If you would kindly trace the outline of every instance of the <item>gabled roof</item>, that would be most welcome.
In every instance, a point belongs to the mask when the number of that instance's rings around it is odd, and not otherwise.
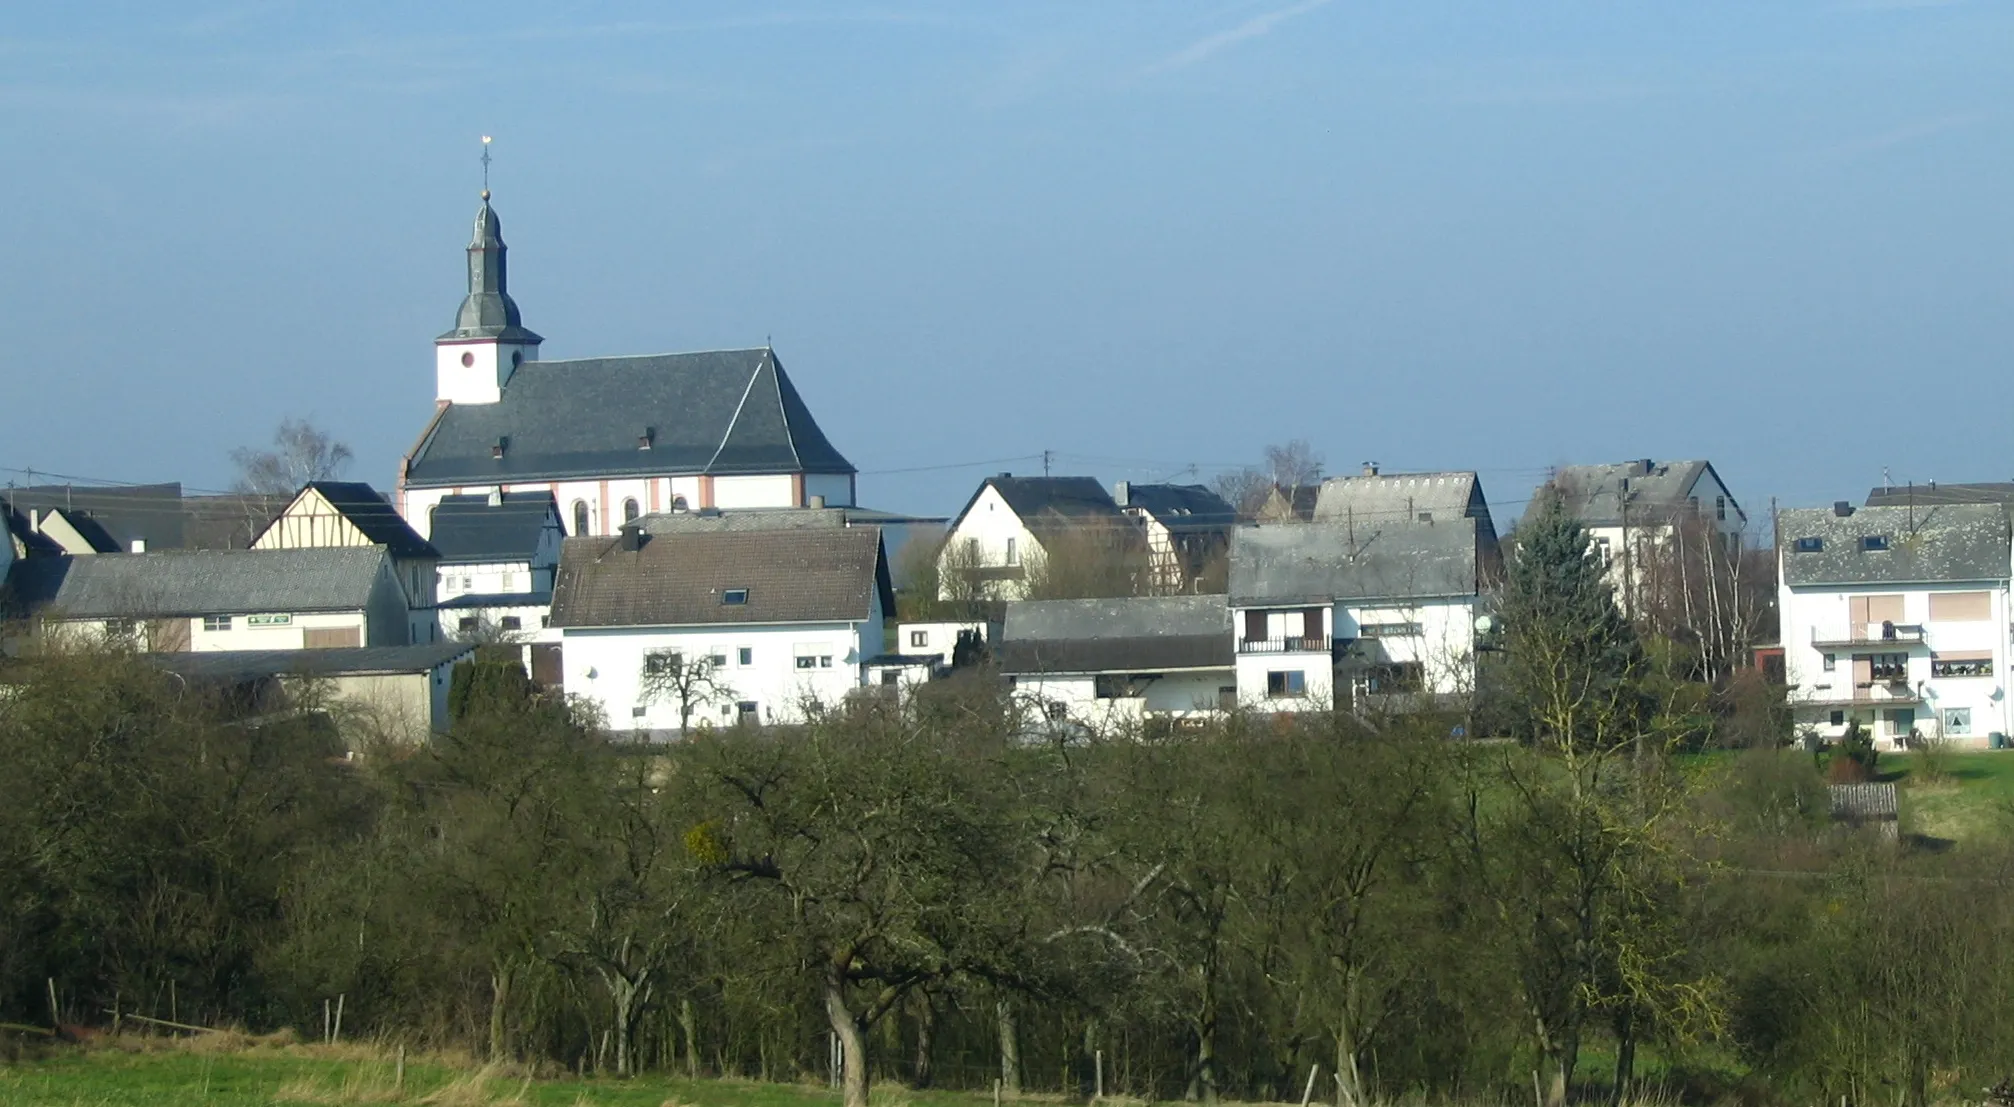
[[[1476,472],[1447,472],[1367,474],[1329,478],[1321,484],[1313,514],[1315,522],[1351,522],[1372,527],[1420,522],[1437,522],[1467,515],[1480,501],[1480,485]],[[1487,506],[1481,505],[1481,516],[1487,518]]]
[[[1942,504],[1978,504],[1987,503],[2014,506],[2014,483],[1987,482],[1981,483],[1936,484],[1896,487],[1884,486],[1870,489],[1865,502],[1868,507],[1887,506],[1904,507],[1912,505],[1923,506]]]
[[[1220,595],[1009,602],[995,658],[1002,671],[1009,674],[1114,672],[1143,672],[1174,669],[1229,668],[1234,664],[1232,625],[1228,608]]]
[[[182,551],[23,560],[8,577],[19,610],[65,618],[146,618],[236,614],[363,610],[368,607],[388,554],[379,547],[326,547],[278,550]]]
[[[311,492],[318,494],[374,545],[383,546],[395,557],[439,558],[439,554],[435,547],[419,535],[379,492],[365,482],[316,481],[306,485],[295,499],[295,504]]]
[[[875,526],[943,525],[942,517],[922,517],[865,508],[838,506],[822,508],[768,508],[657,512],[641,516],[633,523],[639,530],[653,534],[735,531],[765,531]]]
[[[892,614],[892,594],[879,529],[862,527],[781,531],[643,534],[640,550],[627,550],[621,537],[571,538],[564,543],[553,596],[551,626],[565,628],[726,625],[867,621],[878,597],[883,614]],[[726,604],[726,592],[745,591],[745,603]]]
[[[548,526],[562,526],[555,497],[550,491],[502,493],[499,504],[491,505],[488,495],[451,495],[443,498],[432,510],[430,526],[431,542],[444,563],[516,562],[532,560]]]
[[[144,654],[143,659],[163,669],[193,679],[239,681],[291,675],[340,676],[424,674],[472,655],[477,647],[467,643],[449,642],[424,645],[270,650],[196,651]]]
[[[1237,607],[1367,601],[1403,601],[1476,595],[1478,591],[1478,521],[1464,517],[1448,521],[1377,528],[1346,524],[1323,523],[1242,526],[1233,531],[1229,579],[1230,603]]]
[[[448,404],[408,460],[406,486],[427,487],[632,475],[788,473],[854,473],[854,467],[828,442],[771,349],[744,350],[554,361],[529,360],[513,372],[496,404]]]
[[[4,499],[14,510],[24,513],[60,509],[73,518],[87,518],[95,522],[123,550],[130,550],[136,538],[149,550],[179,549],[185,545],[182,488],[178,482],[145,485],[99,486],[48,485],[6,489]]]
[[[1140,509],[1172,533],[1218,530],[1226,531],[1237,522],[1235,507],[1203,485],[1153,484],[1130,484],[1126,485],[1125,509]]]
[[[1120,510],[1111,496],[1094,477],[1019,477],[1003,474],[985,479],[953,521],[951,528],[954,533],[988,488],[992,488],[1027,529],[1039,538],[1045,533],[1065,530],[1075,526],[1131,527],[1137,525]]]
[[[1611,464],[1559,467],[1551,483],[1561,493],[1563,507],[1585,526],[1615,526],[1623,523],[1623,504],[1627,501],[1632,517],[1648,519],[1688,506],[1696,484],[1709,472],[1725,488],[1709,461],[1700,460],[1660,461],[1645,459]],[[1728,505],[1745,518],[1730,491]],[[1536,496],[1527,508],[1527,514],[1536,509],[1539,502]]]
[[[184,496],[182,502],[184,517],[184,549],[246,549],[263,532],[273,519],[292,502],[294,496],[253,493],[222,494]]]
[[[1256,512],[1261,522],[1280,522],[1307,521],[1312,520],[1321,489],[1314,485],[1298,485],[1291,488],[1275,484]]]
[[[1997,504],[1955,504],[1914,507],[1866,507],[1842,517],[1832,509],[1788,509],[1778,512],[1776,527],[1784,583],[1788,586],[1994,582],[2010,579],[2010,526],[2007,511]],[[1868,537],[1878,537],[1885,548],[1869,549]]]

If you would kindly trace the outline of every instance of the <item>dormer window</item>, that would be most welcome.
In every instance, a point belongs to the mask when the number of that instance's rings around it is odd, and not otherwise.
[[[492,446],[492,457],[496,460],[500,460],[504,458],[508,443],[508,437],[500,436],[495,441]]]
[[[649,450],[653,447],[655,432],[654,428],[650,427],[646,427],[640,435],[638,439],[638,450]]]
[[[722,594],[722,604],[728,606],[746,606],[749,598],[749,589],[725,589]]]
[[[1863,551],[1886,551],[1889,547],[1889,540],[1887,535],[1866,535],[1861,538],[1861,547]]]
[[[1795,539],[1793,548],[1796,553],[1808,553],[1821,552],[1823,548],[1823,539],[1819,537],[1802,537]]]

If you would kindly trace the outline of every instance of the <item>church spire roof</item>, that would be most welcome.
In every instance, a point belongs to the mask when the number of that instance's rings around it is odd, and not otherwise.
[[[500,221],[490,204],[490,192],[486,187],[481,194],[482,204],[475,218],[472,240],[468,248],[468,292],[460,307],[454,328],[440,337],[439,341],[491,338],[530,343],[541,342],[540,337],[522,327],[519,309],[507,292],[506,246],[502,239]]]

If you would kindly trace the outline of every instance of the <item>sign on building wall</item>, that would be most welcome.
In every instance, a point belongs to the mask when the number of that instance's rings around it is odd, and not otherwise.
[[[292,614],[248,615],[247,622],[248,627],[264,627],[287,626],[291,625],[292,619]]]

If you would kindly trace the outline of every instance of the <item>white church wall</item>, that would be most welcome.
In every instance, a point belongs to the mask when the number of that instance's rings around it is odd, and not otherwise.
[[[791,475],[775,475],[714,477],[713,506],[725,509],[736,509],[801,506],[796,502],[796,479]]]

